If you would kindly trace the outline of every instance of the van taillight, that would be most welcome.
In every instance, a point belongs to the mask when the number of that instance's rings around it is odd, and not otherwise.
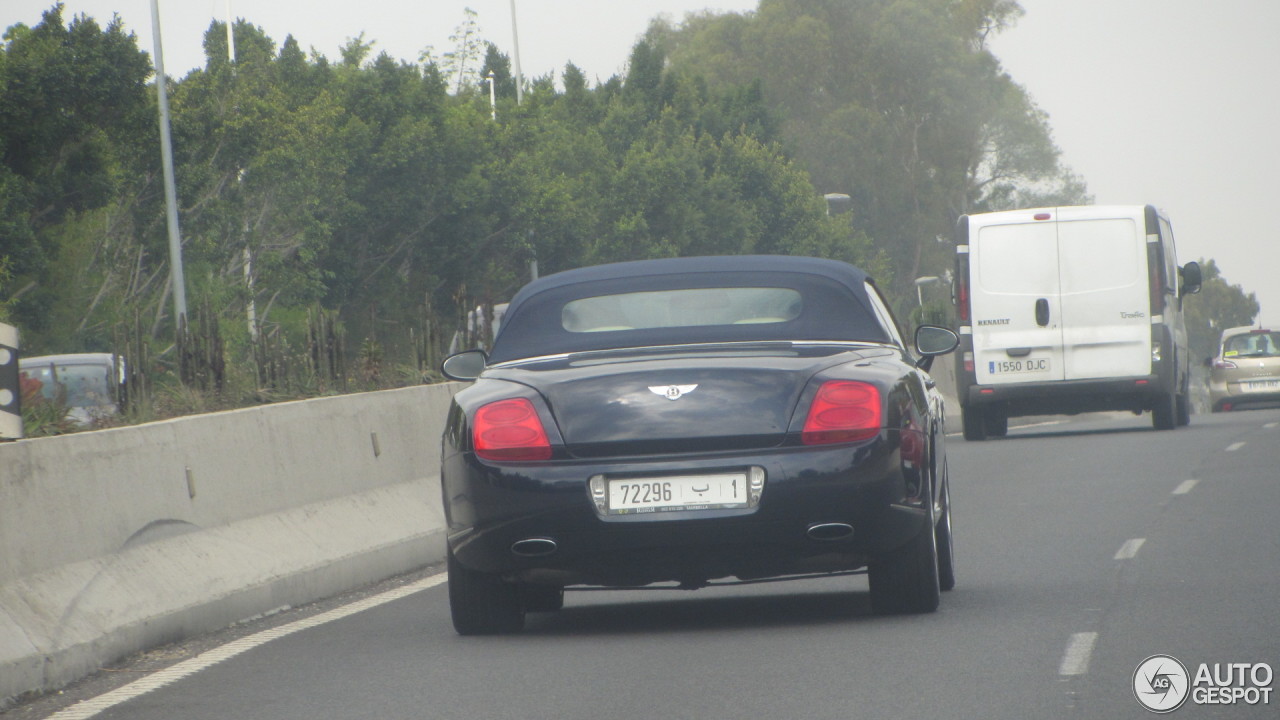
[[[964,325],[969,323],[971,315],[970,299],[969,257],[967,253],[957,254],[956,269],[956,275],[955,298],[957,317],[960,324]]]
[[[1152,317],[1163,314],[1164,306],[1164,296],[1165,292],[1163,267],[1164,263],[1159,243],[1151,242],[1148,246],[1149,289],[1150,293],[1150,313]]]
[[[476,411],[473,432],[474,449],[477,456],[486,460],[505,461],[528,461],[549,459],[552,453],[546,432],[532,403],[526,398],[514,398],[486,404]]]
[[[854,381],[828,381],[821,386],[812,403],[802,433],[802,442],[806,445],[815,445],[861,441],[877,436],[881,427],[881,400],[878,388],[871,384]]]

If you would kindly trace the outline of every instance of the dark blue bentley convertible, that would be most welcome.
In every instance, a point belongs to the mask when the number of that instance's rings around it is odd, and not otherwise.
[[[634,587],[667,582],[692,589],[726,577],[740,581],[862,571],[868,573],[872,605],[878,613],[931,612],[955,582],[942,398],[927,372],[933,357],[954,350],[958,337],[949,329],[923,325],[908,348],[884,299],[865,272],[844,263],[814,258],[746,256],[665,259],[581,268],[545,277],[527,285],[512,299],[489,354],[476,350],[453,355],[443,363],[446,376],[475,383],[457,393],[444,432],[441,475],[447,527],[449,590],[454,628],[465,635],[522,629],[526,613],[562,608],[565,586]]]

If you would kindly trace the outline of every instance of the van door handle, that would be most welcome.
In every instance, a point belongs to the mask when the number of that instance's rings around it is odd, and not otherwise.
[[[1041,298],[1036,300],[1035,309],[1035,316],[1037,324],[1041,327],[1045,327],[1049,324],[1050,316],[1048,299]]]

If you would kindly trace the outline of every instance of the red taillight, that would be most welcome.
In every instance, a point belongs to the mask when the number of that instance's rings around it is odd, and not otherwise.
[[[874,385],[853,381],[827,381],[819,390],[810,408],[802,433],[802,442],[807,445],[853,442],[869,439],[879,433],[881,426],[881,403],[879,390]]]
[[[1165,299],[1164,259],[1159,243],[1148,243],[1148,257],[1150,305],[1150,312],[1152,316],[1160,315],[1164,313]]]
[[[526,398],[515,398],[491,403],[480,408],[475,415],[473,436],[476,455],[483,459],[499,461],[520,461],[547,460],[553,454],[544,428],[532,403]]]
[[[958,320],[961,325],[967,325],[970,321],[971,314],[970,299],[969,259],[967,254],[957,255],[956,272],[955,301]]]
[[[1213,361],[1213,369],[1236,369],[1238,366],[1233,362],[1222,359],[1217,359]]]

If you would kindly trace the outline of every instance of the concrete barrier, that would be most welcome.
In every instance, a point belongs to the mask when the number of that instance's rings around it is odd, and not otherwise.
[[[438,473],[441,428],[456,383],[287,403],[108,430],[0,444],[0,709],[22,694],[58,688],[132,652],[215,629],[279,607],[302,604],[442,560],[444,544]]]

